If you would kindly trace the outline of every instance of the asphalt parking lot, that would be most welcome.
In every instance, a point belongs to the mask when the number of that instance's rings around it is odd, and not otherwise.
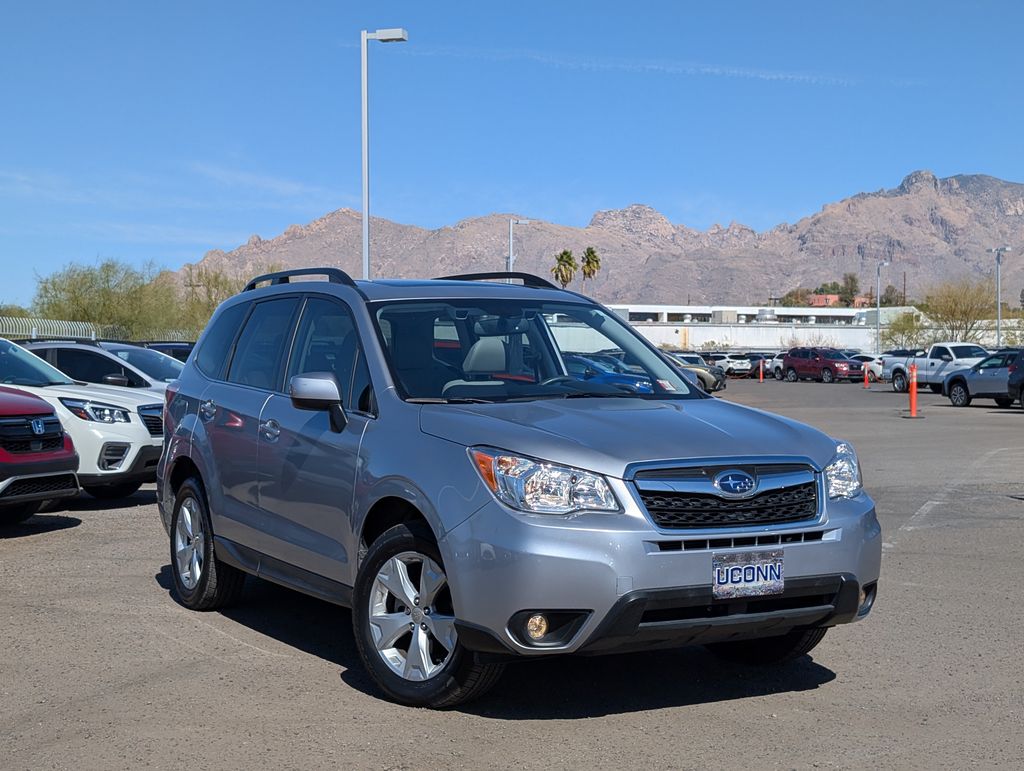
[[[799,419],[855,444],[883,526],[885,543],[879,600],[867,622],[833,629],[810,657],[771,671],[722,664],[700,649],[598,658],[563,659],[509,666],[501,683],[484,699],[453,711],[435,712],[398,707],[377,697],[358,664],[347,611],[251,579],[242,604],[224,613],[195,614],[171,599],[167,542],[156,513],[152,485],[114,508],[85,497],[0,533],[0,761],[3,768],[416,768],[458,766],[549,768],[584,767],[1021,767],[1024,763],[1024,607],[1020,583],[1021,546],[1024,542],[1024,410],[981,401],[963,410],[930,393],[920,396],[922,420],[903,419],[907,399],[883,386],[733,381],[722,397]]]

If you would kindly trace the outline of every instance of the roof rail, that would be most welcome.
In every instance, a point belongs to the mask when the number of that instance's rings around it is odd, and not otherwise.
[[[532,274],[520,272],[486,272],[484,273],[477,273],[453,275],[438,277],[434,280],[449,280],[468,281],[502,279],[517,279],[522,280],[524,286],[533,288],[560,289],[545,279]]]
[[[281,271],[260,275],[249,281],[242,291],[254,290],[259,283],[268,281],[273,285],[285,284],[290,283],[290,277],[310,275],[322,275],[327,277],[330,283],[341,284],[355,287],[356,285],[352,278],[345,272],[337,268],[326,267],[318,268],[304,268]]]
[[[88,338],[69,336],[63,336],[43,335],[34,337],[16,337],[9,338],[10,341],[20,345],[27,343],[68,343],[97,346],[102,342],[111,342],[118,343],[122,341],[103,338]]]

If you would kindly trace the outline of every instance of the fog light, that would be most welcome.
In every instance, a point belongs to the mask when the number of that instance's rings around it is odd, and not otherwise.
[[[859,609],[863,607],[867,598],[867,593],[862,587],[859,592],[859,596],[858,607]]]
[[[546,617],[541,614],[536,614],[529,617],[526,624],[526,631],[530,638],[534,640],[539,640],[547,634],[548,630],[548,622]]]

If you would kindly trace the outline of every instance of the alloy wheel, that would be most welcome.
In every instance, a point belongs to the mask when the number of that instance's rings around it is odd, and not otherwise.
[[[191,590],[197,586],[202,574],[204,559],[205,536],[201,511],[198,502],[190,497],[183,500],[179,508],[175,532],[174,547],[177,570],[180,580],[186,589]]]
[[[441,672],[454,653],[457,641],[454,612],[446,576],[443,569],[431,558],[418,552],[408,551],[396,555],[383,564],[375,577],[369,599],[368,625],[374,646],[381,659],[395,674],[408,681],[426,681]]]

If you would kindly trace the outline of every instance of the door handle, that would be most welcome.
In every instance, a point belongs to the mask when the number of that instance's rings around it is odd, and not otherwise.
[[[276,420],[271,419],[260,424],[260,434],[269,442],[274,442],[279,438],[281,431],[280,426]]]
[[[211,400],[207,400],[200,403],[199,408],[199,417],[205,422],[209,422],[215,418],[217,410],[216,404]]]

